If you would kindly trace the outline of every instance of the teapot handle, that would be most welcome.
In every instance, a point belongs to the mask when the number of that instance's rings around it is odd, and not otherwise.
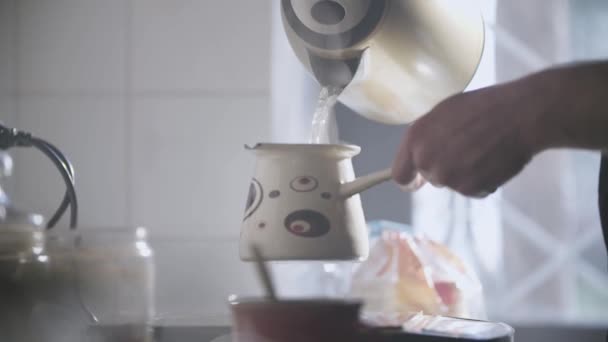
[[[392,168],[388,168],[358,178],[350,182],[342,184],[340,188],[340,196],[343,198],[347,198],[360,193],[370,188],[390,180],[392,177]],[[404,191],[411,192],[416,191],[422,187],[427,181],[418,173],[417,175],[411,183],[400,187]]]

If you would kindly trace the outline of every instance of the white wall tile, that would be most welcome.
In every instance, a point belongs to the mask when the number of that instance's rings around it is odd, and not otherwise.
[[[151,244],[155,254],[157,281],[156,287],[157,309],[158,315],[161,319],[161,324],[168,325],[195,325],[208,324],[225,325],[229,324],[229,309],[227,303],[228,296],[235,294],[242,296],[261,295],[261,290],[252,265],[241,261],[238,256],[238,240],[224,239],[203,239],[183,237],[179,239],[155,241],[153,237]]]
[[[124,124],[124,104],[121,98],[94,99],[46,97],[23,97],[20,102],[20,128],[51,142],[64,152],[74,165],[76,172],[77,192],[79,196],[80,222],[82,226],[120,226],[125,224],[126,190],[126,175],[125,168],[126,150]],[[28,208],[45,214],[47,218],[54,212],[63,195],[64,187],[63,182],[54,166],[40,153],[34,150],[28,149],[19,151],[16,162],[18,191],[17,196],[18,202]]]
[[[28,92],[66,92],[115,91],[123,89],[124,79],[127,2],[120,0],[106,0],[102,1],[92,0],[18,0],[20,61],[19,69],[21,90]]]
[[[14,42],[15,16],[15,0],[0,0],[0,96],[10,94],[14,89],[14,66],[15,46]]]
[[[245,0],[215,1],[181,0],[166,1],[160,0],[135,0],[133,12],[133,82],[136,91],[236,91],[265,91],[269,87],[270,41],[270,0]]]
[[[16,97],[9,95],[4,95],[0,94],[0,121],[5,125],[13,128],[16,124],[17,115],[16,110]]]
[[[267,140],[269,121],[267,98],[246,98],[226,97],[205,99],[136,99],[134,104],[132,160],[133,168],[131,183],[134,224],[147,226],[152,229],[168,229],[175,230],[185,226],[195,226],[209,234],[238,236],[248,184],[253,171],[253,157],[243,149],[243,145]]]
[[[76,167],[82,226],[119,226],[130,223],[150,227],[157,263],[157,296],[159,313],[168,315],[167,321],[228,324],[226,299],[229,294],[260,294],[252,267],[238,260],[237,241],[249,180],[253,172],[253,157],[243,150],[243,145],[268,140],[270,120],[267,99],[269,76],[270,1],[239,1],[82,0],[11,0],[18,4],[20,16],[19,82],[24,95],[19,102],[18,126],[54,143],[66,153]],[[36,150],[19,150],[16,160],[17,204],[49,216],[59,203],[64,189],[61,179],[49,161]],[[131,113],[125,113],[125,100],[117,95],[124,91],[126,76],[132,76],[135,94]],[[15,103],[0,98],[0,114],[12,112]],[[126,29],[131,1],[134,30],[129,39]],[[128,43],[134,58],[125,65]],[[198,97],[214,93],[222,95],[214,98]],[[123,74],[128,65],[134,70],[130,75]],[[0,54],[4,51],[0,38]]]

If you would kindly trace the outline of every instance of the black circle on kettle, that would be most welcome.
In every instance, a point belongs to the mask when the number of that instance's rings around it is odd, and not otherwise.
[[[330,223],[326,216],[316,211],[310,210],[301,210],[290,213],[286,218],[284,222],[285,228],[291,233],[300,237],[313,238],[319,237],[327,234],[330,230]]]
[[[326,25],[334,25],[339,23],[345,18],[346,12],[345,8],[339,3],[334,1],[324,0],[325,1],[320,1],[313,5],[311,9],[311,13],[312,17],[320,23]]]

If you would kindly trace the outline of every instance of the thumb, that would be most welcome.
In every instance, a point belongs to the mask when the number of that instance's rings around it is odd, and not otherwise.
[[[409,146],[406,138],[404,140],[396,157],[395,158],[392,169],[392,176],[395,182],[401,185],[408,185],[412,183],[415,179],[417,175],[417,172]]]

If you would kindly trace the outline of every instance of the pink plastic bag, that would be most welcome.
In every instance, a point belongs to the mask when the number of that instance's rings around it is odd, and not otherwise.
[[[429,239],[398,231],[385,230],[372,243],[370,256],[354,273],[351,284],[351,296],[362,298],[365,302],[364,312],[368,315],[374,315],[389,320],[403,322],[414,315],[421,313],[428,315],[437,315],[477,319],[485,319],[485,314],[482,287],[476,275],[468,269],[464,263],[446,247]]]

